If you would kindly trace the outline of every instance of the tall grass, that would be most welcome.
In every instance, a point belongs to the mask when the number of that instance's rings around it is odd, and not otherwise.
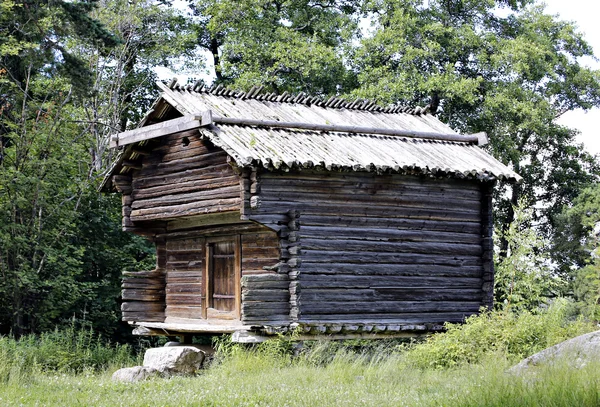
[[[8,336],[0,336],[0,383],[5,383],[11,380],[16,380],[35,373],[52,371],[59,372],[79,373],[85,370],[101,371],[113,366],[122,366],[136,364],[140,356],[135,356],[132,347],[127,345],[112,344],[98,336],[90,329],[78,329],[73,325],[62,330],[56,330],[38,335],[27,335],[18,339]]]

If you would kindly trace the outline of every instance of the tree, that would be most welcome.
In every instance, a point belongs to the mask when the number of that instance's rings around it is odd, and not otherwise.
[[[547,250],[548,241],[542,237],[538,233],[531,225],[532,210],[525,208],[522,200],[520,205],[514,208],[515,219],[509,226],[502,237],[507,243],[507,250],[505,256],[496,255],[496,268],[494,293],[496,307],[500,309],[521,311],[523,310],[534,311],[551,297],[556,296],[564,281],[552,270],[550,257]]]
[[[82,104],[90,94],[92,72],[73,48],[73,43],[92,45],[105,53],[108,47],[118,42],[99,22],[89,16],[93,2],[15,2],[3,0],[0,4],[0,112],[0,295],[5,301],[0,302],[0,332],[18,335],[49,329],[81,310],[78,305],[95,297],[109,273],[115,274],[109,263],[101,264],[102,272],[88,266],[94,246],[121,244],[121,258],[140,260],[147,256],[139,243],[131,244],[131,237],[102,241],[103,235],[96,231],[93,235],[84,233],[93,216],[107,217],[117,209],[114,204],[106,203],[99,207],[90,207],[89,191],[95,191],[96,182],[90,174],[89,148],[91,136],[79,120]]]
[[[349,71],[344,59],[343,50],[351,41],[356,32],[358,1],[310,0],[246,0],[234,2],[219,0],[197,0],[189,3],[197,18],[196,30],[199,45],[211,53],[216,76],[216,82],[248,90],[252,85],[263,86],[267,89],[281,93],[302,91],[317,95],[327,95],[350,90],[355,86],[355,76]]]
[[[592,49],[570,23],[559,21],[543,12],[543,8],[531,0],[516,1],[444,0],[375,0],[366,2],[366,10],[372,14],[375,33],[362,41],[353,60],[355,69],[358,73],[359,87],[352,94],[372,98],[384,103],[396,103],[402,100],[425,106],[457,129],[467,133],[485,131],[490,135],[490,152],[525,178],[523,185],[503,186],[495,197],[499,202],[497,216],[502,230],[506,231],[515,218],[514,207],[523,196],[527,205],[537,204],[534,219],[542,230],[552,230],[552,215],[564,205],[572,201],[581,189],[597,179],[599,165],[574,141],[575,131],[556,124],[555,120],[566,111],[577,108],[587,109],[600,105],[600,73],[579,65],[578,57],[592,54]],[[506,255],[508,241],[502,239],[501,254]]]
[[[583,190],[570,207],[565,208],[556,218],[555,222],[557,226],[553,242],[552,252],[554,258],[557,262],[559,271],[569,279],[571,292],[583,314],[596,320],[600,320],[600,247],[599,243],[600,231],[600,185],[597,184]]]

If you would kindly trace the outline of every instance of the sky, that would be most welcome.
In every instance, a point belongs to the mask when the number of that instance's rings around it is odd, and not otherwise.
[[[574,22],[579,31],[583,33],[585,38],[594,49],[594,53],[600,57],[600,18],[600,0],[545,0],[546,12],[553,15],[559,15],[559,19]],[[557,123],[579,130],[577,141],[584,144],[586,149],[591,153],[600,155],[600,112],[599,107],[586,112],[579,110],[568,112],[558,119]],[[587,58],[579,62],[594,69],[600,69],[600,62]],[[173,78],[173,73],[165,69],[160,69],[156,71],[162,79]],[[185,81],[185,76],[179,79]]]
[[[547,6],[546,11],[548,14],[559,15],[561,20],[574,21],[580,32],[584,33],[584,37],[593,48],[596,55],[600,56],[600,21],[598,17],[600,14],[600,2],[597,0],[545,0]],[[577,140],[583,143],[589,152],[595,154],[600,154],[600,131],[598,128],[600,125],[600,109],[596,108],[586,113],[580,110],[568,112],[559,119],[558,123],[577,129],[581,132]],[[600,62],[587,59],[580,62],[595,69],[600,69]]]

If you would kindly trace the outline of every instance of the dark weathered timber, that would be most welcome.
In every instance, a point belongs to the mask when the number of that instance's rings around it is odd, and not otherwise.
[[[435,287],[429,288],[394,288],[346,289],[313,289],[303,288],[299,296],[299,303],[304,304],[311,302],[330,301],[347,301],[351,302],[356,301],[471,301],[476,300],[481,301],[483,295],[480,289],[476,289]]]
[[[400,240],[395,242],[385,241],[373,241],[366,239],[362,240],[354,239],[335,239],[326,234],[321,235],[321,239],[309,238],[305,237],[301,231],[302,239],[302,246],[303,250],[312,250],[316,251],[321,250],[360,252],[399,253],[429,254],[436,255],[475,256],[481,256],[482,250],[481,244],[473,244],[426,242],[409,242]]]
[[[450,256],[442,254],[402,253],[393,253],[365,252],[357,253],[353,251],[343,251],[311,250],[303,249],[302,259],[308,261],[315,263],[331,263],[335,262],[365,264],[410,264],[433,265],[456,266],[478,266],[483,264],[483,260],[477,256]]]
[[[327,324],[336,323],[351,324],[372,325],[393,323],[402,324],[434,324],[447,322],[462,322],[467,317],[476,313],[478,311],[452,312],[436,312],[424,313],[420,312],[412,313],[403,313],[399,312],[385,313],[372,313],[364,316],[360,311],[355,313],[315,314],[303,316],[299,319],[299,323],[314,324]]]
[[[340,274],[363,275],[380,275],[385,276],[389,275],[404,276],[439,277],[474,277],[479,278],[482,276],[483,266],[469,266],[459,265],[455,266],[437,265],[401,264],[367,264],[345,263],[338,262],[334,263],[315,263],[304,261],[301,266],[301,272],[306,275],[311,274],[318,274],[331,275],[325,278],[333,278],[333,275]]]
[[[348,228],[370,228],[384,232],[388,230],[413,230],[422,231],[425,233],[439,231],[467,234],[472,234],[480,237],[481,229],[481,225],[478,221],[471,222],[431,220],[425,220],[387,217],[365,216],[358,215],[354,216],[345,213],[340,215],[321,215],[303,214],[302,221],[302,225],[308,227],[331,227],[339,229]]]
[[[472,277],[456,277],[452,278],[438,277],[391,276],[366,276],[344,275],[336,275],[335,280],[328,276],[312,275],[305,275],[300,273],[298,280],[300,281],[302,289],[313,288],[363,288],[367,289],[374,288],[428,288],[432,287],[439,288],[448,288],[452,287],[457,288],[474,289],[481,287],[481,279]]]
[[[475,301],[471,302],[447,301],[415,302],[416,301],[387,301],[369,302],[347,301],[340,302],[332,301],[322,301],[318,302],[312,302],[301,305],[302,311],[302,315],[309,315],[353,313],[369,314],[374,313],[411,312],[438,312],[442,311],[453,312],[477,312],[481,306],[481,301]]]

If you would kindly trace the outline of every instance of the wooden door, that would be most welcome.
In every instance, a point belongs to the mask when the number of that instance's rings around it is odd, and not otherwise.
[[[204,312],[206,318],[239,319],[240,299],[240,260],[239,237],[229,237],[223,238],[208,240],[206,253],[207,257],[205,279],[205,291]]]

